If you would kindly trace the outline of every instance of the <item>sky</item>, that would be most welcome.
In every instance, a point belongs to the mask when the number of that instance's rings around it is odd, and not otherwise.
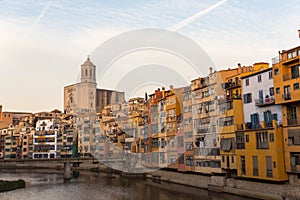
[[[280,0],[200,0],[143,0],[79,1],[53,0],[41,1],[27,0],[22,1],[6,0],[0,0],[0,102],[6,111],[27,111],[34,112],[58,109],[63,110],[63,87],[77,82],[81,64],[99,45],[113,37],[128,31],[146,28],[170,29],[183,35],[198,43],[211,59],[216,69],[233,68],[239,63],[243,65],[251,65],[256,62],[271,62],[271,59],[277,55],[279,50],[288,49],[300,45],[297,31],[300,27],[300,0],[291,0],[287,2]],[[99,82],[97,86],[104,88],[108,86]]]

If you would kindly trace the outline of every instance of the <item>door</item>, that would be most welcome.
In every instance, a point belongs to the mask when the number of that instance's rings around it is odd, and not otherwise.
[[[266,156],[266,161],[267,173],[267,177],[272,177],[272,157],[270,156]]]
[[[228,155],[226,160],[227,164],[227,168],[230,168],[230,162],[229,157]]]

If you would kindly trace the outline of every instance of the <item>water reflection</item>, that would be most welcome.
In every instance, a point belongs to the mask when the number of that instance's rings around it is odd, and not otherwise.
[[[17,199],[40,200],[66,199],[79,200],[83,199],[116,200],[123,200],[127,199],[140,200],[142,199],[147,200],[195,200],[203,199],[212,200],[251,200],[248,198],[244,198],[236,196],[225,194],[212,193],[207,191],[196,188],[182,186],[174,184],[162,183],[155,183],[149,180],[137,179],[132,179],[116,176],[113,178],[109,177],[105,174],[81,174],[78,178],[74,178],[67,182],[63,182],[63,174],[53,173],[19,173],[0,173],[1,180],[9,180],[24,179],[26,182],[26,188],[3,193],[0,193],[0,199],[14,200]]]

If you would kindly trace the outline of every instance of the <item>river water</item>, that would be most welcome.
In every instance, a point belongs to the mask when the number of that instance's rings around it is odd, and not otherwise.
[[[76,178],[64,182],[63,178],[63,174],[46,172],[0,172],[0,180],[15,180],[22,179],[26,181],[26,188],[2,193],[0,193],[0,199],[3,200],[125,200],[129,199],[138,200],[191,200],[189,199],[198,200],[250,200],[250,198],[245,198],[233,195],[210,192],[201,189],[166,183],[156,183],[152,181],[139,178],[126,178],[118,176],[110,177],[105,174],[101,174],[89,173],[81,174]]]

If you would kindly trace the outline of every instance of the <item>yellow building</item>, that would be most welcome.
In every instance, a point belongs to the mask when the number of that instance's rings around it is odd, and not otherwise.
[[[299,85],[300,71],[299,72],[300,64],[300,46],[284,51],[279,52],[279,56],[273,59],[274,88],[275,90],[275,101],[277,105],[282,105],[282,113],[283,117],[282,121],[283,127],[284,146],[285,158],[285,167],[286,171],[289,175],[290,183],[299,182],[300,164],[300,139],[299,135],[300,131],[300,89]]]
[[[237,170],[235,146],[235,132],[242,129],[244,121],[243,112],[242,96],[241,95],[242,91],[241,82],[241,77],[246,74],[249,73],[252,68],[251,66],[246,67],[242,67],[238,63],[238,67],[230,70],[232,75],[226,76],[222,80],[226,80],[222,83],[224,90],[224,94],[219,95],[217,99],[218,106],[219,112],[219,129],[221,140],[220,148],[221,160],[221,168],[230,176],[234,176],[237,174]]]
[[[183,88],[180,88],[174,89],[173,86],[170,86],[170,90],[165,92],[166,102],[166,132],[167,138],[166,136],[167,144],[167,152],[168,164],[168,168],[174,169],[178,169],[177,161],[178,157],[177,150],[176,139],[178,127],[177,126],[177,117],[181,117],[182,105],[182,96]]]
[[[276,120],[273,120],[273,128],[265,127],[265,123],[261,124],[261,128],[252,130],[251,129],[238,131],[237,130],[236,137],[237,174],[239,177],[243,177],[259,179],[277,181],[284,181],[288,180],[288,176],[285,172],[283,150],[283,142],[282,127],[278,126]]]
[[[275,105],[274,96],[274,85],[272,68],[269,68],[269,63],[255,63],[251,71],[242,75],[241,79],[242,91],[242,96],[243,100],[242,105],[244,124],[243,129],[236,130],[236,135],[235,139],[236,145],[236,159],[237,176],[242,177],[265,180],[272,181],[284,181],[288,180],[287,174],[285,173],[284,166],[284,155],[282,129],[282,107],[279,105]]]

